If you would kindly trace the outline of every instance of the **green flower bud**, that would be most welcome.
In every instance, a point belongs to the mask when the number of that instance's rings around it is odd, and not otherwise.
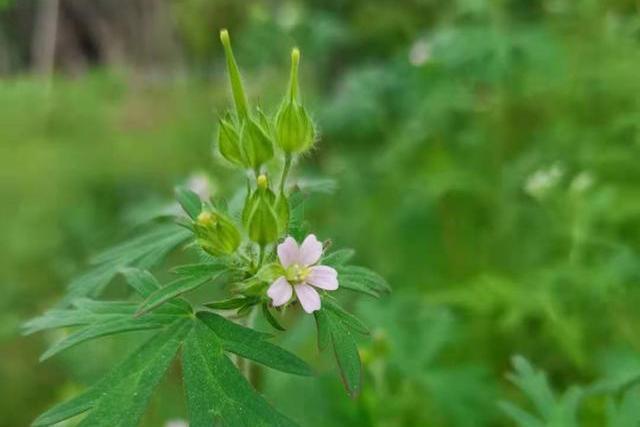
[[[285,194],[281,192],[276,199],[274,207],[274,210],[277,216],[279,230],[281,235],[285,234],[288,230],[289,217],[290,213],[290,209],[288,200]]]
[[[315,132],[312,120],[304,107],[298,100],[298,66],[300,54],[298,49],[293,49],[291,58],[292,64],[288,94],[283,101],[275,119],[275,134],[277,143],[286,153],[303,152],[309,149],[313,144],[315,140]]]
[[[256,170],[263,164],[271,159],[274,154],[272,141],[267,132],[256,122],[252,118],[247,118],[242,127],[240,138],[240,145],[244,153],[244,160],[245,166],[250,167]]]
[[[262,246],[276,241],[279,235],[278,222],[278,218],[273,207],[275,200],[275,195],[268,187],[268,181],[266,175],[260,175],[257,180],[257,188],[249,200],[250,205],[250,210],[247,215],[247,228],[250,239]]]
[[[220,118],[218,133],[218,148],[221,155],[232,164],[242,167],[245,166],[240,145],[240,138],[235,126],[235,125],[228,114],[225,118]]]
[[[258,170],[261,165],[273,158],[273,143],[267,117],[258,109],[258,123],[252,118],[244,90],[240,73],[233,53],[228,31],[223,29],[220,33],[220,39],[224,49],[229,79],[235,106],[238,126],[234,126],[231,120],[221,121],[218,140],[221,154],[232,163],[241,166]]]
[[[208,253],[214,256],[222,256],[229,255],[235,252],[240,243],[241,237],[239,232],[233,223],[227,218],[219,213],[208,211],[202,211],[197,217],[194,223],[194,228],[197,239],[197,243]]]

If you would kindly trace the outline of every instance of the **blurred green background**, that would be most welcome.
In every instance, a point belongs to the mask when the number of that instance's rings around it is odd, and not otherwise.
[[[394,287],[394,294],[379,301],[353,301],[350,305],[372,325],[372,339],[361,341],[366,383],[358,400],[347,398],[328,357],[315,354],[313,319],[302,316],[280,340],[323,372],[318,379],[305,379],[264,371],[258,386],[272,403],[304,426],[513,426],[497,403],[507,399],[529,407],[522,395],[507,378],[513,355],[519,354],[546,371],[555,389],[614,381],[633,382],[640,374],[640,7],[637,0],[309,0],[305,1],[169,0],[0,0],[0,369],[0,426],[23,427],[50,405],[83,389],[144,338],[144,332],[84,344],[40,365],[36,359],[56,334],[20,337],[19,324],[53,305],[71,279],[82,272],[91,254],[126,237],[141,207],[169,200],[173,186],[199,171],[210,175],[214,192],[233,185],[232,171],[214,160],[212,144],[217,112],[230,105],[218,29],[228,27],[252,98],[272,112],[287,84],[289,49],[298,45],[302,51],[302,91],[323,136],[317,150],[304,161],[300,176],[329,176],[338,182],[335,192],[316,197],[306,211],[319,236],[358,250],[357,261],[382,273]],[[176,368],[154,398],[143,425],[166,426],[187,416]],[[579,425],[604,426],[609,408],[604,397],[595,396],[580,406]]]

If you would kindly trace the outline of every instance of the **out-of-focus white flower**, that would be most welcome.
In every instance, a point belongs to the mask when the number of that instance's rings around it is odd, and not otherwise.
[[[205,174],[201,173],[198,173],[191,175],[187,181],[186,186],[187,188],[197,194],[203,201],[207,200],[211,197],[212,189],[211,183],[209,179]]]
[[[586,171],[582,171],[573,178],[569,187],[571,192],[576,193],[582,193],[590,189],[594,183],[594,177],[590,172]]]
[[[432,50],[431,45],[426,39],[422,38],[415,41],[411,47],[409,53],[409,61],[412,65],[417,66],[423,65],[431,59],[432,55]]]
[[[189,427],[189,425],[187,421],[180,419],[176,419],[172,420],[169,420],[165,422],[164,427]]]
[[[548,168],[538,170],[528,177],[525,183],[524,188],[525,192],[535,198],[542,198],[548,191],[557,186],[564,174],[564,169],[562,165],[557,162]]]
[[[283,2],[281,6],[278,10],[276,16],[276,21],[280,26],[282,28],[286,30],[290,30],[300,23],[302,14],[300,8],[299,4],[292,2]]]
[[[318,241],[315,235],[309,234],[299,247],[296,240],[291,237],[287,237],[284,242],[278,245],[277,249],[278,257],[282,266],[285,270],[285,274],[276,279],[268,289],[267,294],[271,299],[274,306],[280,306],[286,304],[291,298],[294,291],[305,312],[311,313],[321,308],[321,299],[315,288],[331,291],[338,289],[337,271],[331,267],[320,265],[315,265],[320,259],[323,250],[322,243]]]

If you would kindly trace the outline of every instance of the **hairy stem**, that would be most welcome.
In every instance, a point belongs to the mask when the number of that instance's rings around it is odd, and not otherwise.
[[[291,167],[292,161],[292,154],[290,153],[285,153],[285,158],[283,170],[280,182],[280,193],[284,193],[284,191],[289,172]]]

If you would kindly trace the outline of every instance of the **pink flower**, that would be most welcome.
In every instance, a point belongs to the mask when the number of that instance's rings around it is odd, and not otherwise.
[[[280,306],[286,304],[291,298],[294,291],[305,312],[311,313],[321,308],[321,299],[315,288],[331,291],[338,289],[337,271],[331,267],[320,265],[315,265],[319,260],[322,254],[322,243],[318,241],[315,235],[309,234],[299,247],[296,240],[291,237],[287,237],[284,242],[278,245],[277,252],[280,262],[285,270],[285,274],[276,279],[267,290],[267,295],[271,298],[273,306]]]

